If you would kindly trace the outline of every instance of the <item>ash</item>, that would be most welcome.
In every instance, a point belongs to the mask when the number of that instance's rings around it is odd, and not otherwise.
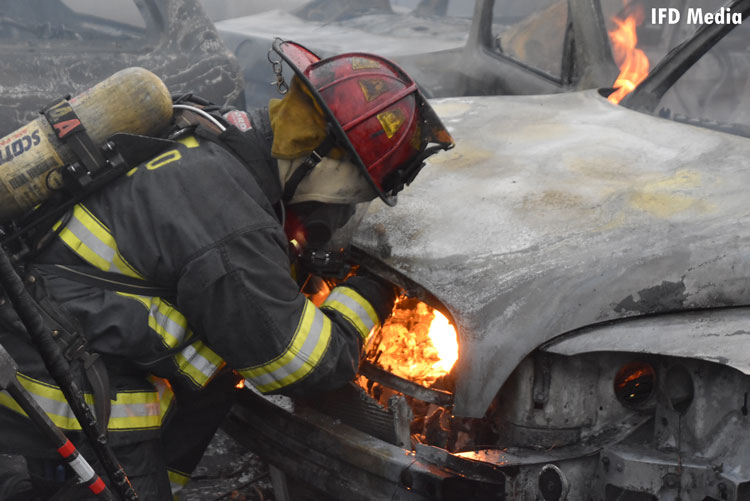
[[[191,481],[180,493],[179,501],[207,501],[222,500],[253,501],[258,500],[273,501],[274,497],[270,479],[268,465],[246,448],[233,440],[220,429],[214,437],[197,468],[192,474]],[[251,481],[265,475],[266,476],[255,482]]]

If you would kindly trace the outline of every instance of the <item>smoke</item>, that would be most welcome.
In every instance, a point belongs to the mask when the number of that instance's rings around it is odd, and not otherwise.
[[[113,20],[141,28],[145,28],[145,22],[133,0],[109,0],[105,1],[97,0],[64,0],[61,2],[73,10],[105,19]]]
[[[255,0],[251,1],[245,0],[199,0],[210,19],[214,21],[229,19],[251,15],[274,9],[279,9],[285,11],[289,11],[297,8],[308,2],[304,0]]]

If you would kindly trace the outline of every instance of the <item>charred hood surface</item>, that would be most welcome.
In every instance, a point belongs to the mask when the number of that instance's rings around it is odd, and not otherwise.
[[[523,358],[541,344],[557,336],[591,324],[640,315],[750,304],[750,259],[750,207],[747,196],[750,174],[746,161],[750,145],[747,139],[660,119],[612,105],[594,91],[561,95],[445,99],[433,103],[457,142],[455,150],[435,156],[413,184],[402,193],[395,209],[374,203],[356,238],[356,246],[426,288],[444,303],[456,321],[461,343],[454,411],[458,415],[481,417],[511,372]]]

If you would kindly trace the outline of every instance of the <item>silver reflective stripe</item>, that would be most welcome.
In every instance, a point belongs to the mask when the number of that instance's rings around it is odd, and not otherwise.
[[[369,312],[356,300],[342,290],[338,289],[334,289],[325,302],[323,306],[332,307],[341,313],[353,323],[362,336],[366,336],[370,332],[377,322],[373,320]],[[337,308],[336,301],[346,308]],[[350,318],[352,313],[357,318]],[[352,289],[348,289],[347,292]]]
[[[189,364],[205,376],[206,380],[210,379],[218,370],[220,368],[207,359],[196,350],[192,344],[186,347],[181,353]]]
[[[111,408],[111,413],[110,418],[148,417],[151,416],[160,416],[161,412],[161,405],[159,401],[150,403],[121,405],[113,404]]]
[[[52,227],[56,230],[60,229],[59,236],[68,247],[85,261],[100,270],[115,272],[136,278],[144,278],[119,254],[116,243],[109,229],[82,205],[74,206],[72,219],[63,227],[61,220]]]
[[[159,305],[160,301],[154,301],[150,307],[150,313],[154,318],[158,325],[162,327],[166,333],[170,334],[176,341],[171,347],[177,346],[185,338],[186,330],[183,326],[166,315],[162,314],[159,310]],[[175,309],[171,311],[178,313]]]
[[[38,394],[32,394],[33,398],[46,413],[61,417],[66,420],[70,420],[77,421],[72,410],[67,402],[62,402],[48,398]],[[112,410],[114,413],[114,408]]]
[[[107,271],[120,272],[114,263],[114,258],[116,254],[115,250],[107,245],[98,238],[77,218],[73,217],[65,228],[71,231],[74,235],[94,253],[110,265]]]

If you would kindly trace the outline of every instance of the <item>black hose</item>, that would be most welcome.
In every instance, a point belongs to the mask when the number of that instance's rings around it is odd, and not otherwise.
[[[123,499],[129,501],[139,499],[125,472],[108,446],[106,436],[98,427],[92,411],[85,401],[82,392],[74,380],[72,371],[59,346],[46,326],[37,304],[27,291],[21,278],[16,272],[4,248],[0,248],[0,284],[6,292],[28,333],[40,353],[48,371],[60,387],[98,458],[105,470],[112,484]]]

